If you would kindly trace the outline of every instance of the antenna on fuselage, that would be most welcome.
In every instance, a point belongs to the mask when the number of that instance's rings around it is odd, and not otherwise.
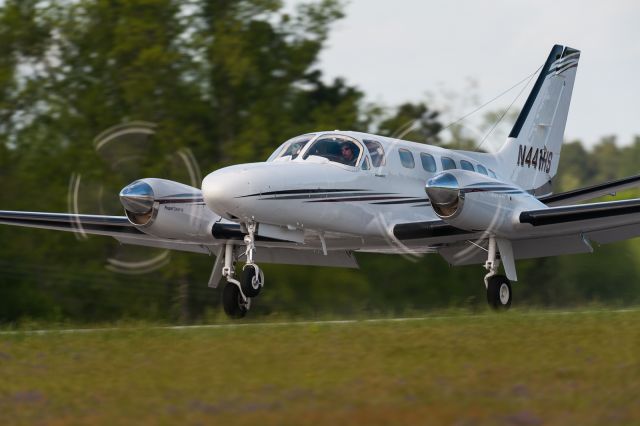
[[[479,145],[475,149],[477,152],[484,142],[497,126],[515,102],[521,95],[537,73],[542,69],[544,65],[540,65],[535,71],[513,85],[488,101],[482,104],[470,112],[444,126],[438,133],[440,133],[459,123],[497,100],[525,82],[527,82],[514,99],[509,106],[499,118],[489,131],[481,140]]]

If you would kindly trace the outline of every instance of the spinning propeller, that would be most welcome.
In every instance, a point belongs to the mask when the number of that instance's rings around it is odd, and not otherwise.
[[[79,170],[71,174],[68,192],[68,208],[71,213],[78,214],[84,213],[122,216],[125,209],[133,214],[128,216],[136,223],[143,223],[153,201],[153,194],[145,183],[130,185],[135,181],[151,173],[160,174],[164,178],[186,183],[199,189],[202,180],[200,169],[192,153],[187,147],[171,152],[163,152],[164,145],[157,130],[157,125],[149,122],[137,121],[113,126],[107,129],[94,138],[93,145],[98,167],[92,170]],[[170,250],[117,244],[106,260],[106,268],[112,271],[127,274],[143,274],[159,269],[170,262]],[[75,225],[75,235],[80,240],[88,239],[88,235],[83,231],[81,223]]]

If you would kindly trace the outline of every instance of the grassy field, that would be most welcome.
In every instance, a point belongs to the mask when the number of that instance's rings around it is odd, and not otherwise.
[[[19,331],[0,334],[0,423],[5,424],[274,424],[450,424],[563,425],[640,424],[640,310],[559,313],[555,312],[511,312],[499,315],[486,313],[471,315],[450,314],[407,321],[372,321],[226,326],[190,329],[164,329],[148,326],[78,333],[53,332],[41,334]]]

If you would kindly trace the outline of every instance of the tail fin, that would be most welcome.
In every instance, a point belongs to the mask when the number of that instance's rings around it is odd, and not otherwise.
[[[580,51],[569,47],[554,45],[529,96],[504,145],[496,156],[504,175],[524,189],[538,196],[552,193],[551,182],[557,171],[571,96],[579,59]]]

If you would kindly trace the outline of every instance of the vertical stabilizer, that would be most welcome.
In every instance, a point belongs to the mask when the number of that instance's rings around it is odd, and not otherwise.
[[[497,159],[504,175],[524,189],[539,196],[552,193],[551,182],[557,171],[568,112],[580,54],[578,50],[556,44],[552,49],[529,96],[504,145],[497,154]]]

